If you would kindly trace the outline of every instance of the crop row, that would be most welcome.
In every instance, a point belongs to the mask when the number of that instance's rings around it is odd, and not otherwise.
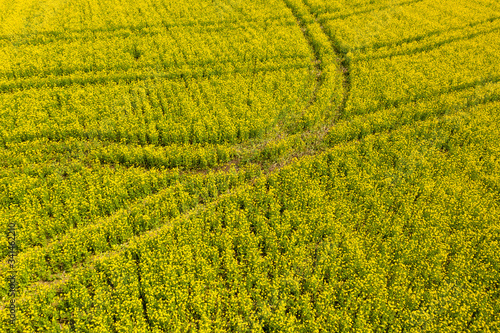
[[[459,3],[451,0],[445,0],[435,1],[426,0],[422,1],[411,1],[404,5],[390,5],[379,10],[375,10],[337,19],[328,15],[320,15],[319,19],[332,31],[338,36],[340,46],[346,52],[380,47],[386,45],[391,45],[399,43],[403,40],[414,39],[422,39],[430,35],[467,27],[469,25],[500,17],[500,10],[499,6],[494,10],[486,10],[484,4],[476,4],[472,1]]]
[[[158,77],[137,82],[117,82],[80,86],[72,85],[59,88],[33,89],[0,95],[0,136],[2,142],[18,142],[44,137],[53,140],[60,140],[68,137],[83,138],[97,138],[102,140],[129,143],[167,145],[172,143],[229,142],[241,142],[253,137],[258,137],[279,121],[285,121],[305,106],[310,95],[314,78],[307,68],[293,70],[257,71],[244,75],[236,73],[204,78],[181,78],[177,80],[163,80]]]
[[[341,19],[345,19],[347,17],[375,11],[404,6],[408,4],[417,3],[425,0],[379,0],[375,1],[365,0],[356,0],[352,1],[346,0],[342,0],[333,2],[326,0],[305,0],[305,2],[311,9],[311,11],[322,17]]]
[[[34,285],[23,293],[19,300],[18,325],[26,330],[58,330],[126,331],[133,328],[137,331],[210,330],[248,330],[259,331],[288,329],[337,331],[353,329],[441,330],[445,329],[494,331],[499,328],[498,305],[498,266],[498,198],[477,174],[492,178],[498,175],[499,167],[491,158],[498,158],[498,102],[459,110],[454,114],[403,127],[394,133],[367,136],[364,140],[343,144],[319,155],[298,160],[279,171],[257,179],[254,184],[225,195],[193,215],[174,218],[169,225],[137,238],[123,247],[105,256],[99,256],[54,283]],[[477,151],[471,155],[471,148],[478,145],[490,146],[490,151]],[[450,149],[443,150],[439,140],[448,136]],[[4,324],[7,320],[5,308],[1,313]]]
[[[18,230],[17,283],[17,331],[46,331],[135,332],[190,331],[500,331],[499,257],[500,173],[500,101],[498,23],[500,8],[494,0],[451,1],[407,0],[280,0],[247,2],[199,0],[141,1],[124,4],[121,0],[49,2],[25,0],[0,13],[0,44],[5,53],[14,50],[21,63],[3,63],[0,100],[0,276],[7,276],[8,224],[14,221]],[[0,282],[0,332],[8,329],[8,280]],[[82,58],[75,56],[74,66],[56,54],[70,55],[80,48],[93,49]],[[219,170],[205,170],[232,161]]]
[[[213,200],[220,194],[239,186],[260,172],[251,164],[239,171],[233,169],[228,172],[211,172],[206,175],[201,174],[185,175],[179,176],[177,172],[161,173],[166,177],[171,176],[170,183],[163,185],[161,189],[150,190],[147,196],[136,194],[135,200],[129,200],[126,205],[116,208],[111,212],[95,215],[92,219],[84,220],[76,227],[68,225],[72,219],[64,215],[64,211],[57,211],[61,208],[67,210],[71,208],[68,203],[71,199],[63,200],[61,196],[57,203],[45,205],[56,211],[59,233],[43,239],[43,244],[28,244],[20,243],[21,250],[16,259],[18,289],[23,290],[28,285],[40,280],[47,281],[53,280],[55,275],[64,271],[71,271],[73,265],[84,263],[88,258],[111,250],[122,243],[126,243],[132,238],[169,223],[168,221],[195,208],[200,203],[205,204]],[[87,191],[88,196],[98,204],[100,199],[105,199],[107,193],[103,192],[98,195],[92,191]],[[2,281],[1,294],[2,298],[6,297],[8,288],[7,281]],[[1,273],[8,273],[7,262],[3,260],[0,267]],[[22,235],[28,232],[20,222],[16,220]],[[78,205],[83,206],[82,201],[74,200],[74,206]],[[48,226],[40,226],[40,230],[50,230]],[[16,216],[25,216],[29,213],[17,213]],[[51,193],[55,193],[54,189],[46,189]],[[24,201],[29,201],[31,197],[26,197]],[[179,177],[175,181],[172,176]],[[149,186],[143,182],[141,186]]]
[[[64,232],[69,229],[82,227],[92,222],[99,217],[109,215],[118,209],[125,207],[132,201],[156,192],[175,181],[176,173],[157,170],[143,170],[138,168],[102,167],[100,163],[94,163],[88,166],[77,162],[61,164],[54,163],[47,165],[48,172],[44,175],[16,174],[9,170],[2,170],[1,196],[2,200],[1,205],[2,216],[0,225],[1,229],[2,259],[7,256],[7,237],[9,221],[15,221],[17,228],[17,249],[22,252],[28,247],[44,244],[56,235]],[[43,174],[43,167],[39,166],[38,172]]]
[[[246,3],[233,2],[227,3],[208,0],[196,1],[190,0],[160,1],[156,0],[150,2],[140,1],[124,4],[120,0],[88,1],[84,3],[77,0],[72,0],[64,2],[51,1],[43,4],[33,0],[7,4],[2,2],[2,14],[0,22],[0,35],[25,37],[29,35],[46,33],[91,30],[111,31],[121,27],[154,26],[164,25],[169,26],[182,24],[187,25],[201,25],[254,20],[265,21],[276,17],[278,13],[283,12],[284,6],[280,0],[263,1],[259,0]]]
[[[498,73],[500,69],[496,55],[500,50],[500,31],[495,31],[466,40],[459,40],[428,51],[411,55],[404,55],[351,63],[352,85],[352,94],[347,107],[350,113],[363,113],[373,111],[381,107],[428,98],[441,93],[466,87],[470,87],[488,82],[495,82],[499,80]]]
[[[354,51],[351,56],[353,61],[367,61],[382,58],[388,58],[401,55],[410,55],[427,52],[438,48],[448,44],[463,40],[467,40],[490,33],[497,32],[500,30],[500,17],[471,23],[464,27],[449,29],[442,31],[435,31],[421,36],[403,39],[393,44],[381,45],[377,48]]]
[[[95,140],[91,141],[74,139],[69,139],[61,141],[37,140],[15,144],[8,144],[8,148],[0,148],[3,158],[0,163],[0,167],[4,168],[5,177],[21,174],[26,174],[37,177],[42,178],[51,173],[51,169],[54,165],[67,166],[76,162],[83,166],[95,165],[96,160],[104,164],[116,165],[120,164],[128,167],[159,168],[177,168],[187,170],[196,168],[200,169],[211,168],[227,162],[236,157],[237,151],[236,147],[229,145],[178,145],[174,144],[162,147],[150,145],[141,146],[116,143],[107,143]]]
[[[218,32],[202,30],[195,27],[185,28],[150,28],[142,35],[131,33],[115,36],[104,33],[90,33],[86,39],[79,36],[67,41],[57,41],[52,43],[31,45],[31,44],[18,45],[12,42],[6,43],[0,47],[0,56],[4,59],[0,65],[0,80],[6,80],[28,78],[41,78],[99,71],[125,71],[138,68],[167,69],[182,67],[211,67],[219,62],[240,63],[284,58],[299,57],[305,58],[310,56],[306,43],[302,42],[299,29],[289,20],[282,22],[278,21],[268,25],[253,23]]]
[[[350,146],[344,142],[356,139],[371,140],[371,133],[382,132],[403,126],[406,132],[412,126],[416,140],[424,137],[432,147],[425,148],[451,154],[459,154],[454,164],[460,163],[460,170],[477,183],[487,201],[492,199],[490,191],[500,188],[499,180],[495,177],[498,167],[495,161],[495,133],[494,124],[496,115],[493,111],[498,103],[491,103],[498,100],[497,84],[488,84],[483,87],[470,88],[464,91],[445,94],[433,101],[425,101],[382,111],[361,117],[345,120],[336,125],[327,136],[327,144],[332,145]],[[38,247],[20,255],[19,261],[22,273],[20,279],[22,288],[38,280],[50,280],[63,270],[71,269],[71,265],[85,260],[90,256],[113,248],[112,244],[119,244],[133,235],[138,235],[134,230],[143,226],[146,230],[157,227],[158,218],[156,214],[173,211],[162,206],[169,202],[175,202],[183,197],[178,192],[167,189],[160,196],[163,200],[157,199],[156,195],[138,204],[137,212],[132,205],[131,212],[119,211],[110,218],[106,217],[100,222],[80,230],[76,229],[43,247]],[[479,151],[467,157],[467,146],[476,145],[484,141],[489,151]],[[391,138],[389,142],[394,142],[400,145],[398,132],[383,136]],[[300,201],[287,204],[291,207],[300,206]],[[170,200],[163,198],[168,192],[172,196]],[[419,164],[411,170],[419,170],[423,166]],[[336,170],[345,173],[345,165]],[[366,155],[366,147],[362,146],[362,154]],[[491,208],[486,200],[482,206]],[[115,228],[123,223],[127,228]],[[445,117],[441,121],[434,116]],[[412,176],[414,182],[420,177]],[[398,163],[392,156],[392,163]],[[489,154],[494,154],[481,162]],[[476,127],[478,121],[482,127]],[[271,152],[273,148],[269,147],[267,151]],[[477,219],[478,213],[473,214]],[[123,231],[116,233],[118,229]]]

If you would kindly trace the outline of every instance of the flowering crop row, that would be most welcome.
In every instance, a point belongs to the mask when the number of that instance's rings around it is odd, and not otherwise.
[[[127,206],[130,202],[152,194],[174,182],[178,176],[175,171],[167,172],[156,169],[145,170],[141,168],[126,168],[119,165],[112,167],[107,167],[93,161],[88,164],[82,161],[69,162],[65,161],[48,160],[44,163],[27,163],[16,169],[2,169],[0,209],[2,213],[0,226],[1,230],[0,243],[6,244],[9,221],[15,221],[17,228],[17,250],[22,251],[32,246],[40,246],[57,235],[65,232],[69,229],[83,227],[100,217],[108,215],[119,209]],[[7,256],[6,247],[2,246],[0,254],[3,259]]]
[[[345,17],[335,18],[336,13],[320,15],[320,20],[325,23],[326,28],[335,32],[341,47],[345,52],[356,52],[360,50],[368,50],[385,46],[392,46],[406,42],[424,40],[428,37],[468,27],[468,26],[500,18],[500,6],[496,5],[496,8],[486,9],[485,4],[479,4],[474,1],[464,2],[465,1],[441,0],[437,1],[425,0],[423,1],[407,1],[400,5],[396,3],[383,5],[378,0],[374,8]]]
[[[73,85],[59,88],[33,89],[0,95],[0,136],[2,142],[24,141],[42,137],[59,140],[69,137],[131,143],[165,145],[173,143],[193,143],[208,142],[215,143],[244,141],[249,138],[260,136],[277,122],[279,117],[302,109],[310,92],[313,79],[307,68],[292,70],[282,70],[237,74],[229,74],[218,77],[190,78],[175,80],[162,80],[158,78],[133,83],[117,82],[81,86]]]
[[[485,10],[486,4],[470,3],[457,3],[443,0],[438,2],[424,1],[411,1],[401,5],[382,6],[344,17],[329,18],[327,14],[319,15],[319,19],[328,35],[334,36],[338,47],[345,53],[350,67],[351,85],[350,98],[346,106],[346,114],[354,114],[371,112],[384,108],[422,99],[431,99],[435,96],[449,91],[460,90],[490,82],[499,82],[497,55],[499,51],[500,10]]]
[[[297,42],[298,33],[290,21],[278,21],[266,26],[254,22],[224,29],[220,31],[209,31],[205,28],[192,27],[148,28],[135,33],[123,29],[112,32],[85,32],[74,34],[59,40],[49,40],[38,43],[32,41],[16,44],[9,41],[3,41],[0,50],[3,60],[0,66],[0,80],[4,81],[29,77],[33,79],[82,73],[118,70],[123,71],[148,68],[152,70],[160,70],[168,72],[170,68],[185,67],[205,67],[209,70],[218,63],[240,63],[280,58],[305,58],[309,56],[307,46]]]
[[[253,172],[251,167],[240,171],[190,175],[176,169],[209,168],[236,158],[235,144],[265,137],[267,132],[294,123],[297,114],[307,106],[315,81],[311,62],[313,55],[291,14],[283,15],[285,5],[279,1],[223,4],[209,1],[200,6],[200,1],[158,1],[123,4],[119,1],[70,1],[64,3],[56,1],[12,3],[0,16],[0,109],[1,173],[0,270],[2,277],[8,273],[6,247],[9,223],[16,224],[18,254],[16,261],[18,292],[24,292],[33,282],[53,280],[92,257],[98,256],[143,233],[162,226],[175,217],[212,200],[222,192],[248,181]],[[0,287],[2,303],[9,293],[9,286],[3,278]]]
[[[312,54],[291,14],[283,15],[285,5],[279,1],[226,4],[222,3],[191,1],[139,3],[124,5],[120,1],[110,0],[105,2],[49,1],[41,6],[31,0],[10,7],[19,9],[5,11],[0,27],[0,56],[5,60],[0,63],[0,102],[1,106],[0,140],[5,143],[45,138],[58,141],[69,137],[142,144],[167,145],[174,143],[234,143],[261,136],[277,123],[293,117],[293,110],[303,110],[315,77],[310,72]]]
[[[261,332],[268,330],[340,331],[353,329],[374,330],[397,329],[496,331],[499,327],[497,289],[491,289],[498,281],[499,273],[497,216],[500,208],[493,192],[486,184],[499,184],[498,143],[498,101],[489,104],[463,108],[455,114],[405,127],[394,133],[367,136],[362,142],[351,142],[333,148],[322,154],[295,161],[278,172],[257,179],[254,184],[225,195],[189,217],[180,215],[158,231],[136,238],[118,251],[94,259],[53,284],[43,284],[23,293],[19,306],[19,327],[29,327],[34,330],[69,329],[105,332],[134,330],[138,332],[188,330],[249,330]],[[478,144],[489,148],[470,153]]]
[[[115,207],[113,211],[97,214],[88,219],[84,219],[77,225],[63,225],[71,222],[71,217],[66,216],[63,212],[56,212],[57,216],[54,225],[59,227],[58,233],[52,235],[40,236],[35,244],[27,243],[24,239],[20,239],[20,253],[17,257],[16,265],[19,272],[17,277],[20,291],[37,280],[53,280],[55,275],[63,271],[71,270],[74,265],[81,263],[91,257],[110,250],[117,245],[127,242],[132,238],[150,230],[158,228],[168,223],[168,221],[192,209],[201,203],[207,204],[219,195],[242,184],[250,178],[255,176],[256,169],[250,165],[240,171],[209,173],[205,175],[185,175],[181,176],[176,172],[168,173],[162,172],[163,176],[178,177],[170,179],[170,184],[165,184],[161,190],[150,191],[148,196],[139,195],[133,200],[128,200],[126,207]],[[20,236],[29,234],[30,230],[25,229],[36,227],[29,222],[26,226],[18,222]],[[71,203],[65,202],[51,205],[45,204],[49,208],[55,210],[62,207],[69,208]],[[0,297],[6,297],[8,290],[8,284],[3,281],[0,290]],[[97,198],[90,196],[94,200],[99,200],[99,196],[104,198],[106,194],[88,190],[87,195],[98,194]],[[0,263],[0,271],[7,272],[6,259]],[[25,216],[30,213],[21,212],[11,212],[12,216]],[[38,226],[42,230],[49,230],[50,226]],[[80,201],[75,200],[74,206],[78,205]],[[143,182],[141,186],[149,186]],[[56,192],[49,188],[50,193]],[[127,187],[131,191],[131,186]]]
[[[121,27],[141,28],[150,26],[207,25],[221,25],[237,23],[244,21],[260,21],[265,22],[282,17],[284,6],[280,0],[254,1],[250,3],[226,2],[216,2],[209,0],[158,0],[149,2],[139,1],[128,3],[118,0],[88,1],[84,3],[78,0],[59,1],[55,0],[45,1],[42,6],[37,0],[27,0],[10,3],[2,2],[2,11],[0,25],[0,36],[46,34],[61,33],[86,30],[95,31],[111,31]]]
[[[372,111],[379,108],[432,97],[448,91],[458,90],[489,82],[499,82],[500,64],[496,61],[497,55],[500,50],[500,30],[465,40],[456,41],[434,49],[412,55],[400,55],[392,57],[351,63],[353,76],[352,89],[352,97],[348,105],[349,112],[356,113],[362,113]],[[481,44],[481,48],[476,47]]]
[[[360,139],[370,134],[390,131],[395,130],[402,126],[409,125],[432,118],[436,118],[456,113],[457,111],[468,107],[485,104],[500,100],[500,83],[490,83],[457,91],[448,92],[433,98],[424,99],[413,102],[391,107],[367,114],[362,114],[337,122],[335,126],[326,136],[325,141],[330,145],[340,144],[343,142]]]

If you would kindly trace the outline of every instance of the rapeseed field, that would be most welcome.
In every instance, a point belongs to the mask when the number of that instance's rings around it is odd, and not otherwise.
[[[500,332],[500,1],[489,0],[0,0],[0,332]]]

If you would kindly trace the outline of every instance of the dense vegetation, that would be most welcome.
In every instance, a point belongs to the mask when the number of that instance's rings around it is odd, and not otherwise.
[[[500,329],[500,41],[500,4],[495,0],[255,0],[135,0],[0,0],[0,331],[29,332],[493,332]],[[16,323],[10,326],[10,290],[9,239],[12,224],[16,229]]]

